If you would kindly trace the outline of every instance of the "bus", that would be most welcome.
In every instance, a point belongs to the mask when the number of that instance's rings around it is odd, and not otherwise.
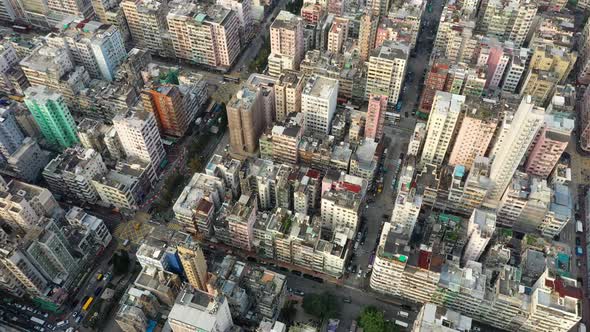
[[[241,83],[240,82],[240,79],[237,77],[236,77],[229,75],[224,75],[223,77],[223,81],[230,82],[237,84]]]
[[[94,299],[93,297],[89,297],[88,300],[87,300],[82,308],[82,310],[86,311],[92,303]]]
[[[36,317],[32,316],[31,316],[30,320],[33,322],[42,326],[45,324],[45,321]]]
[[[28,26],[18,25],[14,25],[13,24],[12,29],[14,32],[23,33],[28,33],[30,31],[30,27]]]
[[[406,328],[409,326],[408,323],[398,320],[395,320],[395,324],[403,327]]]

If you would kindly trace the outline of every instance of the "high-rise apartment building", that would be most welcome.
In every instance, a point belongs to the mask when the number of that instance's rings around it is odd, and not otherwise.
[[[375,46],[377,30],[379,21],[379,16],[375,16],[369,13],[365,13],[361,18],[359,30],[359,42],[360,58],[364,61],[368,60]]]
[[[445,91],[445,86],[447,78],[449,67],[448,63],[442,60],[438,60],[432,64],[425,80],[422,94],[420,102],[420,112],[425,113],[429,113],[431,109],[434,98],[437,91]]]
[[[65,228],[60,225],[53,219],[47,218],[43,218],[39,225],[44,235],[30,242],[26,248],[27,256],[46,278],[52,282],[59,285],[65,282],[77,273],[80,266],[80,257],[75,254],[66,237],[64,232]]]
[[[46,3],[47,7],[49,10],[48,20],[53,23],[59,23],[63,19],[69,16],[80,17],[85,19],[89,19],[94,16],[94,12],[91,0],[48,0]]]
[[[42,217],[51,217],[55,211],[59,206],[53,195],[48,189],[23,182],[12,180],[7,184],[3,184],[4,188],[0,197],[0,215],[3,220],[10,225],[13,229],[26,230],[37,224]]]
[[[240,38],[244,44],[244,46],[253,32],[254,22],[253,14],[252,10],[253,4],[251,0],[217,0],[216,4],[229,9],[233,10],[236,14],[238,18],[240,23],[240,28],[239,30]]]
[[[282,122],[286,120],[288,115],[292,113],[301,111],[301,95],[304,83],[303,76],[297,72],[291,71],[286,71],[280,75],[274,87],[275,91],[275,117],[277,122]]]
[[[304,133],[303,122],[304,115],[300,113],[292,113],[290,117],[286,120],[273,126],[270,132],[261,137],[260,142],[261,156],[265,154],[265,149],[264,144],[270,145],[268,156],[268,159],[283,163],[297,164],[299,159],[298,148]]]
[[[258,140],[262,134],[266,126],[263,103],[263,91],[253,86],[245,85],[235,94],[227,105],[228,125],[230,132],[230,144],[232,152],[239,155],[243,155],[252,154],[256,152],[258,145]]]
[[[43,172],[43,176],[52,192],[65,198],[66,197],[75,201],[94,204],[98,201],[99,197],[98,193],[92,183],[92,179],[96,176],[103,176],[107,171],[106,166],[100,154],[92,149],[86,149],[79,147],[74,148],[69,148],[48,163]]]
[[[93,21],[88,22],[78,18],[73,18],[64,22],[60,27],[58,32],[52,32],[46,36],[47,44],[53,47],[66,49],[76,65],[83,65],[92,78],[100,78],[111,81],[114,79],[116,69],[125,59],[127,55],[122,37],[117,26],[105,24],[101,22]]]
[[[0,164],[5,164],[10,157],[22,144],[25,138],[21,130],[16,121],[14,111],[12,108],[0,108]]]
[[[137,47],[149,50],[152,54],[156,54],[164,57],[174,55],[174,50],[169,39],[166,38],[167,34],[167,26],[166,17],[168,13],[168,6],[166,1],[150,0],[123,0],[120,4],[125,15],[131,36]]]
[[[343,231],[348,234],[349,237],[356,232],[359,223],[361,210],[361,203],[362,195],[359,186],[358,189],[352,190],[336,190],[332,189],[323,193],[321,200],[321,217],[323,225],[330,228],[335,231]]]
[[[50,153],[41,149],[36,139],[29,137],[25,137],[18,149],[7,159],[8,168],[6,170],[9,175],[27,182],[35,183],[39,175],[49,160]]]
[[[543,124],[544,118],[544,109],[534,106],[531,96],[525,96],[519,106],[513,118],[509,128],[498,148],[490,170],[490,178],[492,182],[492,188],[490,191],[489,199],[495,201],[499,201],[511,180],[516,170],[534,138]]]
[[[517,48],[524,43],[533,22],[538,8],[536,1],[528,0],[513,0],[507,1],[493,0],[483,1],[479,9],[478,28],[485,34],[489,36],[493,36],[503,41],[508,40],[513,42]]]
[[[465,2],[461,3],[455,2],[453,3],[447,3],[444,8],[441,16],[432,54],[445,59],[451,64],[455,64],[461,62],[469,62],[473,55],[479,41],[474,37],[475,33],[475,22],[470,15],[464,15],[466,9]]]
[[[467,234],[468,240],[463,253],[462,260],[463,264],[469,261],[478,261],[481,255],[494,234],[496,223],[496,213],[493,211],[478,209],[474,209],[467,226]]]
[[[224,295],[214,296],[202,291],[191,289],[188,287],[181,291],[173,305],[168,317],[168,322],[173,332],[190,332],[194,331],[211,332],[226,332],[231,330],[233,326],[233,322],[228,301]]]
[[[20,58],[15,49],[9,42],[5,42],[0,45],[0,91],[9,94],[15,94],[22,95],[24,90],[29,86],[28,80],[27,79],[19,65]]]
[[[196,289],[203,291],[207,291],[207,282],[208,278],[207,273],[207,264],[201,247],[196,243],[192,243],[185,245],[185,244],[177,246],[177,252],[183,267],[184,271],[189,283]]]
[[[62,95],[71,110],[74,112],[78,104],[77,96],[81,91],[87,87],[90,81],[90,77],[84,66],[79,66],[75,67],[68,51],[64,48],[57,48],[44,45],[36,48],[19,63],[31,86],[44,86],[58,92]]]
[[[529,57],[529,50],[521,47],[520,51],[516,52],[511,55],[509,63],[505,71],[505,75],[504,80],[502,86],[502,91],[510,93],[515,93],[517,90],[520,82],[525,72],[527,61]]]
[[[545,116],[545,123],[538,136],[528,157],[525,167],[526,173],[538,176],[542,178],[547,178],[554,168],[569,143],[574,126],[574,119],[559,118],[550,114]]]
[[[34,86],[26,90],[25,104],[32,114],[44,137],[49,143],[62,149],[69,147],[79,142],[76,131],[76,126],[63,97],[59,94],[50,90],[46,87],[40,86]]]
[[[240,22],[237,14],[233,10],[215,5],[203,7],[190,2],[182,2],[173,4],[167,16],[168,28],[176,57],[212,67],[227,68],[231,67],[240,53]]]
[[[365,124],[365,128],[364,133],[365,138],[369,138],[379,142],[383,136],[383,131],[385,119],[385,114],[387,110],[387,96],[381,95],[373,95],[369,97],[369,101]]]
[[[151,113],[139,110],[131,110],[117,115],[113,120],[114,127],[121,143],[121,146],[128,158],[136,158],[150,164],[148,172],[151,184],[157,179],[158,170],[165,159],[166,155],[159,133],[155,116]]]
[[[470,169],[476,157],[485,155],[496,129],[498,121],[496,114],[498,106],[496,102],[492,102],[475,98],[467,98],[463,107],[465,114],[460,126],[449,160],[449,165],[463,165],[466,169]]]
[[[304,52],[303,27],[303,20],[302,18],[287,11],[281,10],[271,25],[270,30],[271,54],[290,59],[282,63],[292,63],[292,68],[285,67],[281,69],[299,69],[299,65],[303,58]]]
[[[349,24],[349,20],[345,18],[336,17],[332,23],[332,25],[328,33],[328,39],[327,50],[334,53],[338,53],[342,52],[343,46],[348,37]]]
[[[453,94],[446,92],[438,91],[435,96],[426,129],[427,133],[421,158],[421,163],[428,164],[442,165],[455,130],[455,127],[465,100],[465,96]]]
[[[199,173],[195,173],[188,184],[186,185],[176,201],[173,207],[175,218],[189,229],[194,229],[203,234],[209,234],[211,226],[210,220],[206,220],[201,224],[198,219],[198,214],[203,212],[208,213],[211,207],[214,211],[220,209],[224,199],[224,184],[222,180],[212,175]]]
[[[321,134],[329,134],[333,117],[336,109],[337,97],[339,85],[339,81],[319,76],[313,75],[306,80],[302,93],[301,110],[305,117],[305,129],[307,132]]]
[[[391,1],[385,0],[368,0],[366,3],[367,10],[372,14],[376,16],[385,16],[388,14]]]
[[[406,66],[409,55],[409,49],[408,45],[391,41],[385,41],[381,46],[372,52],[368,62],[367,79],[365,94],[365,99],[368,100],[370,95],[383,95],[387,97],[388,105],[391,108],[397,104],[404,83],[404,79],[406,72]]]
[[[21,297],[27,294],[31,296],[40,296],[45,294],[49,289],[49,282],[47,279],[26,255],[24,250],[20,246],[19,239],[10,237],[5,231],[0,229],[0,244],[2,244],[0,251],[0,271],[3,277],[0,287],[13,295]]]
[[[163,135],[178,137],[183,136],[189,126],[192,119],[189,112],[188,107],[185,103],[185,97],[180,90],[178,86],[170,85],[163,85],[158,87],[144,89],[141,95],[144,110],[153,114]]]
[[[577,60],[577,52],[571,52],[565,47],[553,44],[544,44],[536,47],[531,57],[527,73],[522,84],[520,95],[531,95],[534,101],[539,105],[545,105],[550,99],[557,85],[562,84],[569,74]]]

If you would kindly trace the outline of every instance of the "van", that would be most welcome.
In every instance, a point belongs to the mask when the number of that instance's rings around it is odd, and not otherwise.
[[[65,321],[61,321],[57,323],[56,326],[56,327],[60,327],[66,324]]]
[[[398,314],[399,316],[407,318],[409,315],[407,312],[403,311],[399,311]]]

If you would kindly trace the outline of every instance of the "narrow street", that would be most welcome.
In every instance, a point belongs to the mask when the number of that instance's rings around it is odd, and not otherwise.
[[[423,82],[422,75],[427,70],[435,34],[430,31],[438,25],[443,5],[443,0],[432,0],[434,10],[430,13],[424,10],[423,17],[423,26],[429,26],[421,30],[417,40],[415,57],[411,57],[408,62],[407,72],[412,74],[413,80],[404,84],[404,91],[401,98],[403,104],[400,123],[395,126],[385,126],[385,136],[390,139],[390,143],[387,147],[388,152],[383,166],[388,171],[384,174],[383,191],[376,195],[374,202],[369,204],[364,213],[367,223],[367,234],[364,244],[356,250],[354,259],[351,263],[366,272],[372,253],[376,248],[381,230],[381,225],[384,215],[390,216],[394,206],[395,194],[392,189],[392,185],[401,152],[406,153],[409,140],[413,132],[417,119],[412,113],[416,110]],[[368,289],[370,275],[359,278],[357,274],[352,274],[346,279],[345,284],[362,289]]]

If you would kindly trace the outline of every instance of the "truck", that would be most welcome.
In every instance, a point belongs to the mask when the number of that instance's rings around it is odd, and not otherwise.
[[[576,232],[581,233],[583,232],[583,224],[582,222],[578,220],[576,223]]]
[[[33,322],[42,326],[45,324],[45,321],[36,317],[32,316],[31,316],[30,320]]]

